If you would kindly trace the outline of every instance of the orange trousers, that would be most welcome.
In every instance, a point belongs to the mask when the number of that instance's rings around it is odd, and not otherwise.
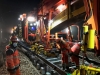
[[[20,69],[18,68],[15,73],[10,73],[10,75],[21,75]]]

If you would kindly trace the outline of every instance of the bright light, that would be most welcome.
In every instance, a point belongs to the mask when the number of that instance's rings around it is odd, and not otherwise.
[[[54,20],[50,20],[49,23],[52,23],[53,21]]]
[[[18,18],[18,20],[23,21],[23,18]]]
[[[20,20],[20,18],[17,19]]]
[[[20,41],[20,39],[17,39],[17,41]]]
[[[23,15],[20,15],[20,18],[19,16],[18,20],[23,21]]]
[[[31,28],[34,29],[34,27]]]
[[[34,25],[32,24],[31,22],[30,26]]]
[[[63,37],[61,37],[61,40],[63,40]]]
[[[10,31],[11,35],[14,31],[14,30],[13,27]]]
[[[44,19],[45,21],[46,17],[44,17]]]
[[[59,9],[61,11],[62,11],[63,5],[61,5],[56,8]]]
[[[71,2],[71,6],[72,5],[79,0],[74,0]]]
[[[35,26],[38,24],[34,23]]]
[[[50,20],[49,23],[50,26],[51,24],[53,21],[54,20]]]
[[[28,17],[27,20],[31,22],[35,21],[35,18],[33,17]]]
[[[36,30],[35,26],[32,26],[31,29],[32,31]]]
[[[51,29],[53,28],[62,22],[61,20],[56,20],[58,21],[53,22]]]
[[[21,16],[20,14],[20,18],[23,18],[22,14]]]
[[[55,33],[55,38],[58,39],[58,33]]]
[[[14,29],[17,29],[17,26],[15,26]]]
[[[37,26],[39,25],[39,21],[36,22]]]
[[[11,35],[13,32],[13,30],[11,30]]]
[[[66,5],[60,4],[62,5],[60,5],[56,8],[61,12],[66,9]]]
[[[69,31],[69,29],[67,27],[66,30],[67,34]]]

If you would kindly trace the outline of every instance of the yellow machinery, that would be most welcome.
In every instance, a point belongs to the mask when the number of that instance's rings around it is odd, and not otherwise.
[[[88,33],[88,41],[87,48],[91,50],[95,48],[94,47],[95,41],[94,42],[95,36],[95,31],[96,30],[90,29]]]
[[[82,51],[86,51],[87,47],[88,34],[88,26],[83,26],[83,44],[85,45],[82,45]]]
[[[91,67],[87,66],[81,65],[80,68],[75,70],[71,75],[100,75],[100,69],[98,68]]]
[[[84,64],[84,57],[86,57],[86,52],[88,51],[86,50],[91,51],[95,50],[95,51],[98,50],[99,50],[99,46],[98,39],[96,33],[98,34],[98,27],[99,29],[97,22],[99,20],[96,20],[96,14],[97,16],[96,11],[93,11],[97,9],[98,8],[92,8],[96,6],[97,5],[92,6],[92,2],[89,0],[84,0],[84,5],[85,5],[89,4],[87,5],[90,7],[86,8],[86,12],[87,16],[85,16],[89,19],[86,19],[86,22],[84,26],[83,27],[83,37],[81,49],[83,53],[83,60],[82,65],[79,65],[79,68],[73,71],[75,72],[71,73],[71,75],[100,75],[100,68],[98,67],[93,66],[93,64],[91,67],[91,64],[87,66]],[[95,3],[94,4],[100,0],[93,0]],[[87,12],[90,10],[91,14]],[[86,3],[87,2],[89,3]],[[95,49],[96,47],[96,50]]]
[[[83,27],[83,42],[84,46],[83,44],[82,49],[84,51],[86,51],[86,49],[91,50],[93,50],[95,46],[94,43],[95,45],[95,30],[93,29],[89,29],[89,27],[90,26],[86,25],[84,26]]]
[[[90,28],[86,25],[87,26],[83,26],[83,41],[82,50],[84,55],[83,56],[83,60],[82,65],[78,66],[80,67],[74,71],[71,75],[100,75],[100,68],[94,66],[90,64],[91,65],[86,66],[84,63],[84,57],[86,56],[85,52],[86,54],[86,50],[93,50],[95,46],[94,38],[95,39],[94,37],[97,36],[95,34],[95,30],[93,29],[88,29]]]

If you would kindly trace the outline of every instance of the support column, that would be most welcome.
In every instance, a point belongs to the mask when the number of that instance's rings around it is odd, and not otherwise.
[[[52,24],[48,25],[48,35],[47,39],[48,37],[47,43],[50,42],[50,28],[51,26],[50,25]],[[50,10],[49,17],[49,22],[51,20],[52,16],[52,10]]]

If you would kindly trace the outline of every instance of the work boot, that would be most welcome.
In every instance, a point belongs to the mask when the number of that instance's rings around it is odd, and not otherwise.
[[[64,71],[66,68],[66,66],[63,62],[62,67]]]

